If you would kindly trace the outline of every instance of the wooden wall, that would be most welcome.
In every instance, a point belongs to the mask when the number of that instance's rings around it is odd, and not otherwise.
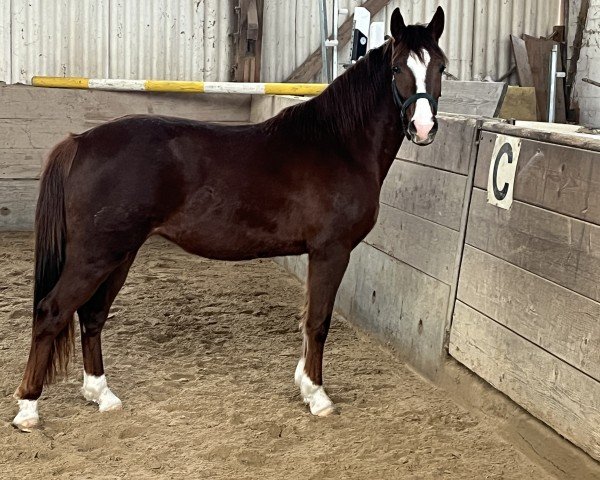
[[[498,133],[484,130],[481,138],[468,221],[464,256],[461,268],[457,303],[450,336],[450,354],[502,392],[596,458],[600,460],[600,283],[600,153],[528,139],[522,140],[514,183],[514,202],[508,211],[487,203],[487,185],[492,151]]]
[[[492,122],[485,123],[483,132],[471,118],[442,116],[438,136],[430,148],[404,144],[383,186],[378,224],[355,250],[338,294],[336,308],[348,319],[392,344],[414,368],[434,378],[449,350],[450,355],[596,459],[600,459],[600,233],[600,166],[600,143],[561,135],[547,135]],[[487,188],[490,162],[498,133],[522,137],[514,183],[514,202],[508,211],[487,203]],[[277,260],[304,281],[306,274],[306,257],[288,257]],[[254,120],[272,109],[277,106],[263,98],[253,105]]]
[[[92,90],[46,89],[18,85],[0,86],[0,231],[32,230],[39,175],[43,159],[50,149],[70,132],[78,133],[116,117],[136,113],[151,113],[227,123],[247,123],[250,119],[250,96],[211,95],[111,92]]]

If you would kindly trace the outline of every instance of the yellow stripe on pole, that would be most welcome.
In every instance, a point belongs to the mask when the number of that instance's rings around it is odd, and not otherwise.
[[[319,95],[329,84],[305,84],[283,83],[265,83],[265,94],[286,95]]]
[[[32,85],[38,87],[64,88],[87,89],[89,84],[89,79],[81,77],[54,77],[34,76],[32,79]]]
[[[173,92],[203,93],[204,93],[204,82],[194,81],[179,81],[157,80],[147,80],[145,83],[145,91]]]

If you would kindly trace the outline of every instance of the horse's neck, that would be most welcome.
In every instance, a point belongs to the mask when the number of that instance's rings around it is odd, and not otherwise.
[[[372,172],[381,186],[394,160],[403,140],[404,136],[399,111],[394,105],[391,90],[381,92],[379,103],[376,108],[372,111],[364,128],[354,133],[349,150],[353,158],[364,164],[368,171]]]

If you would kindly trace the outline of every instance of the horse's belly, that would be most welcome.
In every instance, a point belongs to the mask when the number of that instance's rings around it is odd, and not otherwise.
[[[153,232],[167,238],[189,252],[207,258],[223,260],[244,260],[248,259],[301,254],[307,251],[306,242],[299,233],[292,232],[290,228],[281,225],[277,228],[256,225],[251,226],[240,223],[229,222],[213,218],[212,221],[192,222],[170,222],[158,228]]]

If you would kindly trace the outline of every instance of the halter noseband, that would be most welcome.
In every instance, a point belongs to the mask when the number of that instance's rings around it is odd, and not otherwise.
[[[423,92],[414,94],[405,100],[401,96],[396,84],[394,74],[392,76],[392,90],[394,102],[401,111],[401,121],[404,132],[407,138],[410,139],[407,129],[408,121],[406,117],[406,110],[419,99],[423,98],[428,100],[434,115],[437,115],[437,102],[429,93]]]

